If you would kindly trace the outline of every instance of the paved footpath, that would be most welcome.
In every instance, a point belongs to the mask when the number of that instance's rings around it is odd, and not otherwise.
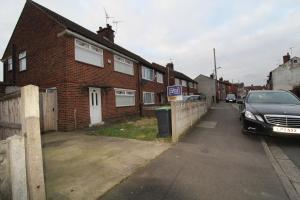
[[[243,199],[272,199],[284,200],[288,198],[279,179],[263,149],[261,142],[260,137],[243,135],[240,131],[240,124],[238,118],[238,111],[229,104],[221,103],[212,109],[202,120],[183,140],[166,151],[144,168],[140,170],[102,197],[101,200],[111,200],[115,199],[120,200],[142,200],[174,200],[207,199],[211,200],[218,199],[224,200]]]

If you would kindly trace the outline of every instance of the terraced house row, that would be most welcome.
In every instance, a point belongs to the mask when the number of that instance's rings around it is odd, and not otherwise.
[[[166,89],[168,85],[182,85],[185,94],[197,94],[197,82],[182,73],[175,71],[172,63],[168,63],[165,67],[155,63],[151,63],[139,56],[114,43],[114,32],[110,24],[94,33],[50,10],[32,1],[27,0],[2,58],[4,65],[4,85],[8,88],[17,87],[32,84],[39,86],[44,92],[57,92],[57,121],[59,130],[69,130],[101,123],[108,120],[125,116],[142,114],[146,107],[167,104]]]

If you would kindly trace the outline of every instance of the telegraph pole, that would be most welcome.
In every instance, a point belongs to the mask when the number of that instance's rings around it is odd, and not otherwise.
[[[217,72],[216,61],[215,48],[213,48],[214,62],[214,66],[215,76],[216,81],[217,79]]]
[[[216,99],[216,103],[218,103],[218,86],[217,73],[217,69],[216,64],[217,66],[216,61],[215,48],[213,48],[214,63],[215,78],[215,83],[216,81],[215,85]]]

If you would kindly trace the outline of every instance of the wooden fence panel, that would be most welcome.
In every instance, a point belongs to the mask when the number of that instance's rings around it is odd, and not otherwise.
[[[0,140],[4,140],[8,137],[15,135],[19,135],[21,134],[21,130],[20,109],[20,93],[16,93],[14,94],[7,95],[5,96],[0,98]]]
[[[56,131],[57,129],[57,92],[55,91],[53,91],[49,93],[40,93],[40,103],[41,129],[43,131]]]

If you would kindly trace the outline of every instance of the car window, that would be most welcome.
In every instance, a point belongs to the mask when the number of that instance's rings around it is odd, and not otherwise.
[[[235,98],[235,95],[233,94],[229,94],[228,93],[227,98]]]
[[[291,94],[287,92],[252,92],[254,93],[250,93],[247,99],[247,102],[250,103],[261,103],[278,104],[300,104],[300,102],[296,97]]]

